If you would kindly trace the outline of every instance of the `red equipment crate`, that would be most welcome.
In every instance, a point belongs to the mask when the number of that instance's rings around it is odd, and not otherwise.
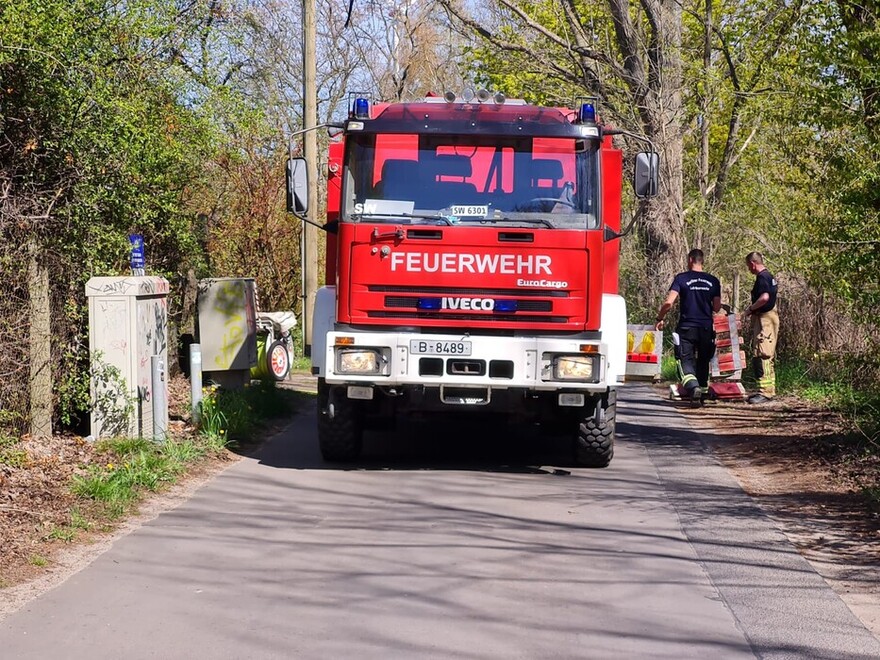
[[[715,316],[714,321],[714,328],[716,332],[716,352],[711,364],[711,374],[714,379],[740,380],[745,363],[745,354],[742,349],[743,341],[740,336],[741,320],[740,316],[736,314],[729,314],[725,316]]]

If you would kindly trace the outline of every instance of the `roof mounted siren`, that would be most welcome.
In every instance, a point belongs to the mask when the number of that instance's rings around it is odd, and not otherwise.
[[[597,115],[596,108],[599,100],[595,97],[578,97],[576,100],[576,107],[578,107],[577,117],[574,123],[585,124],[591,124],[595,125],[597,122]]]
[[[348,96],[349,118],[359,120],[370,119],[370,114],[371,102],[367,94],[355,92],[349,92]]]

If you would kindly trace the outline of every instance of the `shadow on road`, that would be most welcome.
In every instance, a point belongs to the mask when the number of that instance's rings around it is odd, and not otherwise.
[[[320,456],[314,419],[315,412],[313,408],[303,411],[299,421],[262,448],[256,455],[261,463],[279,468],[346,470],[475,470],[480,471],[566,475],[570,472],[564,468],[573,468],[570,437],[549,435],[536,426],[516,427],[484,420],[470,420],[466,418],[436,419],[401,419],[394,430],[365,430],[362,457],[353,463],[328,463]]]

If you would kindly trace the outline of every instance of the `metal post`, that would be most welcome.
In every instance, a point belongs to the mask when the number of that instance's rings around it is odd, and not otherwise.
[[[732,295],[732,300],[731,309],[733,313],[737,313],[739,308],[740,280],[740,275],[738,272],[734,274],[734,279]]]
[[[161,355],[152,355],[151,360],[152,388],[152,395],[153,441],[163,441],[167,438],[168,424],[167,384],[166,380],[165,363]]]
[[[202,374],[202,357],[200,344],[192,343],[189,348],[190,379],[191,383],[191,415],[193,424],[199,424],[200,420],[200,407],[203,395]]]
[[[317,19],[316,0],[303,0],[303,127],[317,126],[317,91],[316,78],[317,74],[316,49]],[[318,231],[315,225],[306,223],[303,227],[304,256],[302,267],[305,273],[303,311],[304,354],[309,355],[313,340],[312,333],[312,321],[318,278]],[[308,186],[309,214],[314,222],[320,222],[318,210],[318,156],[316,131],[308,131],[303,136],[303,150],[308,172]]]

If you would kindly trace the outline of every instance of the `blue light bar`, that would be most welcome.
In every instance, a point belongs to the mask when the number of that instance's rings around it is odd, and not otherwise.
[[[441,309],[441,298],[419,298],[417,305],[418,309],[427,310],[437,310]]]
[[[368,99],[364,98],[356,98],[354,101],[354,109],[353,113],[355,118],[360,119],[370,119],[370,104]]]
[[[584,103],[581,107],[579,117],[580,123],[596,123],[596,113],[594,105],[591,103]]]
[[[494,312],[500,312],[505,313],[516,312],[518,308],[518,300],[496,300],[494,306]]]

